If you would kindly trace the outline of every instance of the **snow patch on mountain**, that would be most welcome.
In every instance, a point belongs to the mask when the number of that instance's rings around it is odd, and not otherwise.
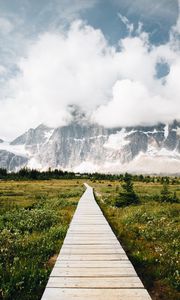
[[[126,140],[126,137],[131,133],[127,133],[125,128],[123,128],[123,129],[115,134],[111,134],[108,139],[106,143],[102,146],[105,148],[110,149],[119,150],[125,146],[126,145],[130,143],[128,142],[130,141]]]
[[[92,163],[93,162],[88,161],[84,161],[86,162],[83,162],[79,165],[73,168],[72,167],[72,171],[76,173],[76,172],[83,173],[87,172],[92,173],[100,171],[100,168],[102,173],[102,171],[103,171],[100,166]]]
[[[164,136],[166,140],[169,134],[169,125],[167,124],[164,128]]]
[[[44,134],[45,139],[45,143],[49,141],[52,135],[53,135],[54,129],[50,129],[52,130],[45,131]]]
[[[176,130],[176,133],[179,137],[180,135],[180,128],[179,126]]]
[[[42,170],[43,170],[43,166],[42,165],[37,159],[38,158],[32,157],[28,162],[27,167],[31,169]]]

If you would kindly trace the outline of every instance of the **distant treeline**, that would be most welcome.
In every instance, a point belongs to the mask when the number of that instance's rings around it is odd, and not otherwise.
[[[5,169],[4,168],[0,168],[0,180],[39,180],[62,179],[89,179],[94,181],[97,180],[109,180],[111,181],[116,180],[123,181],[125,176],[128,174],[114,174],[92,173],[77,173],[59,170],[59,169],[52,170],[50,169],[47,171],[39,171],[35,169],[22,168],[17,172],[9,172]],[[149,182],[158,182],[162,183],[164,182],[172,184],[176,184],[180,182],[180,178],[177,176],[170,177],[168,176],[156,176],[134,175],[130,175],[132,180],[134,181]]]

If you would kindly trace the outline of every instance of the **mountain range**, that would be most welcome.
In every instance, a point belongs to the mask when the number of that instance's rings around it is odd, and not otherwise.
[[[85,118],[74,118],[71,123],[65,126],[55,128],[51,128],[41,124],[37,128],[29,130],[9,143],[0,139],[0,167],[5,168],[9,171],[16,171],[23,167],[35,168],[41,170],[46,170],[49,168],[55,169],[70,170],[76,172],[102,172],[121,173],[126,172],[150,174],[180,174],[180,122],[175,121],[168,125],[160,123],[154,126],[139,126],[123,128],[106,128],[97,124],[94,124]]]

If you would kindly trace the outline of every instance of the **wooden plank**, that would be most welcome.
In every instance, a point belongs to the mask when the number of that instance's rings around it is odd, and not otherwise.
[[[103,234],[103,232],[99,238],[98,237],[99,234],[94,234],[96,233],[89,234],[77,233],[76,235],[72,234],[72,235],[70,234],[66,237],[64,241],[65,241],[65,242],[69,240],[72,241],[84,241],[88,240],[88,241],[92,240],[101,242],[102,241],[106,241],[107,245],[110,242],[115,242],[119,245],[118,241],[115,238],[115,237],[108,234]]]
[[[93,237],[97,237],[99,239],[107,237],[107,238],[109,237],[111,239],[117,240],[115,236],[116,235],[114,235],[110,232],[102,232],[102,230],[100,235],[99,232],[88,232],[90,231],[82,232],[84,231],[78,232],[74,232],[76,233],[69,231],[67,236],[65,237],[68,238],[73,238],[75,239],[81,237],[82,234],[84,234],[84,237],[82,238],[89,238],[89,237],[91,238],[93,234]]]
[[[57,259],[60,260],[75,260],[80,261],[85,260],[89,261],[100,260],[106,261],[105,260],[111,261],[112,260],[128,260],[127,256],[124,254],[99,254],[95,255],[89,254],[77,255],[69,254],[71,255],[60,254]]]
[[[111,230],[108,228],[99,228],[101,227],[95,228],[94,226],[87,228],[89,227],[85,227],[81,226],[83,227],[73,228],[69,228],[68,233],[85,232],[86,234],[97,233],[101,233],[108,234],[106,233],[112,234]]]
[[[119,248],[123,250],[124,252],[124,249],[118,244],[112,245],[114,244],[110,245],[112,244],[104,245],[78,245],[80,246],[74,245],[68,245],[64,244],[61,249],[85,249],[83,250],[90,249],[119,249]]]
[[[99,239],[98,236],[91,234],[93,235],[87,236],[83,234],[80,234],[76,237],[67,237],[65,240],[65,244],[67,241],[74,242],[83,242],[83,240],[85,245],[87,241],[89,242],[93,241],[98,243],[98,244],[102,242],[105,242],[107,244],[113,242],[117,244],[116,241],[116,239],[112,237],[107,236],[109,235],[101,236]]]
[[[98,225],[97,228],[93,225],[84,225],[80,226],[82,225],[76,225],[74,224],[70,226],[69,229],[73,228],[72,229],[74,230],[79,229],[77,230],[82,229],[80,230],[84,229],[89,230],[93,230],[102,229],[100,230],[104,229],[112,232],[111,228],[106,224],[107,225]]]
[[[89,226],[85,225],[81,226],[74,225],[68,228],[70,229],[67,231],[81,231],[79,230],[89,232],[93,231],[97,232],[99,231],[103,231],[111,233],[112,232],[110,228],[106,225],[98,225],[100,226],[88,225]]]
[[[77,254],[84,254],[85,252],[86,256],[88,254],[115,254],[120,253],[118,254],[123,254],[125,253],[123,249],[122,248],[112,249],[106,249],[108,248],[103,249],[91,248],[85,248],[87,249],[83,248],[79,249],[80,248],[72,248],[66,249],[68,248],[63,247],[60,252],[60,255],[66,254],[64,255]]]
[[[121,261],[123,260],[115,261],[71,261],[57,260],[54,267],[59,267],[81,268],[107,268],[125,268],[129,267],[133,268],[133,267],[130,261],[128,260]]]
[[[105,268],[78,268],[80,267],[73,268],[69,267],[69,268],[66,267],[62,268],[64,267],[59,268],[55,266],[52,271],[51,276],[55,277],[59,276],[64,277],[70,276],[68,277],[110,277],[108,276],[114,277],[118,277],[133,276],[137,276],[137,275],[134,269],[130,267],[126,267],[116,268],[118,267],[112,268],[114,267],[109,268],[103,267]]]
[[[115,238],[110,238],[107,236],[106,238],[106,234],[104,237],[99,238],[95,236],[92,235],[88,237],[81,235],[78,237],[67,237],[65,241],[65,243],[68,242],[72,242],[70,243],[77,242],[84,242],[85,245],[87,241],[92,243],[93,241],[93,244],[96,243],[98,244],[104,242],[106,244],[111,244],[113,242],[117,244]]]
[[[143,288],[142,282],[140,280],[137,276],[135,277],[104,277],[106,278],[98,277],[50,277],[47,287],[72,288]]]
[[[151,300],[150,296],[148,294],[145,289],[92,289],[85,289],[81,288],[81,289],[74,288],[72,289],[68,288],[64,289],[58,288],[47,288],[43,296],[42,300]]]
[[[108,235],[110,239],[112,236],[111,232],[106,230],[107,231],[103,230],[99,229],[99,230],[97,229],[95,230],[88,230],[90,231],[84,230],[79,230],[73,231],[75,230],[69,230],[69,235],[79,236],[83,234],[86,236],[91,236],[92,234],[96,235],[94,234],[101,236],[102,234],[108,238]]]
[[[84,238],[91,237],[93,233],[94,238],[95,236],[100,239],[107,237],[111,238],[112,239],[117,240],[114,234],[110,232],[102,232],[102,235],[99,234],[99,232],[85,232],[85,234]],[[79,234],[78,233],[74,234],[74,233],[69,231],[66,237],[66,238],[70,238],[68,237],[75,239],[79,238]],[[82,231],[81,234],[83,233]]]
[[[96,244],[101,245],[105,244],[106,245],[110,245],[115,244],[113,245],[118,245],[114,239],[107,239],[109,238],[105,239],[106,238],[98,240],[98,239],[93,237],[91,238],[86,238],[82,239],[84,238],[72,239],[66,239],[66,242],[65,240],[64,245],[72,245],[70,244],[79,245],[77,244],[84,245],[82,244],[87,245],[89,244],[94,245]]]

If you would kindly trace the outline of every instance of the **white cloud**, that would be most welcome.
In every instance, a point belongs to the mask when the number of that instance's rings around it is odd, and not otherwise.
[[[4,66],[0,65],[0,76],[4,74],[5,72],[6,74],[6,68]]]
[[[62,1],[56,0],[56,7],[63,19],[67,20],[68,21],[72,21],[75,19],[79,18],[80,13],[85,11],[95,6],[95,5],[98,0],[90,0],[92,1],[86,0],[74,0],[73,2],[70,0],[60,0]]]
[[[174,18],[175,12],[176,14],[175,7],[179,8],[178,7],[178,1],[180,0],[159,0],[161,1],[154,0],[148,1],[150,0],[125,0],[127,1],[121,0],[113,0],[114,3],[122,9],[123,8],[127,9],[128,16],[129,15],[133,15],[137,13],[141,15],[144,19],[154,19],[162,18],[165,20],[173,20]]]
[[[178,0],[179,9],[179,13],[178,18],[176,23],[172,28],[170,34],[170,41],[172,45],[172,47],[174,47],[176,49],[180,49],[180,0]]]
[[[122,40],[120,44],[121,46],[121,52],[119,53],[118,62],[122,79],[117,81],[113,87],[113,95],[111,100],[106,104],[101,105],[93,114],[93,119],[102,125],[107,126],[112,126],[151,125],[160,122],[170,123],[174,119],[180,120],[180,87],[178,81],[180,74],[180,49],[177,38],[179,19],[176,26],[172,28],[170,42],[161,46],[153,46],[149,44],[148,35],[142,32],[140,32],[138,37],[129,37]],[[155,75],[156,68],[156,64],[162,61],[169,65],[170,71],[166,77],[158,80]]]
[[[127,79],[123,80],[117,81],[113,88],[113,98],[107,105],[103,105],[98,108],[94,114],[94,119],[100,123],[108,127],[124,126],[137,125],[151,125],[155,124],[159,121],[163,121],[168,122],[172,121],[172,118],[176,116],[180,117],[179,112],[177,114],[177,106],[171,107],[172,103],[165,98],[163,98],[159,95],[155,95],[151,94],[145,86],[140,82]]]
[[[9,33],[13,30],[14,26],[13,25],[7,18],[1,17],[0,18],[0,33],[4,35],[8,34]]]
[[[107,126],[117,126],[147,124],[153,124],[159,121],[168,122],[175,118],[180,119],[180,103],[179,99],[180,91],[179,81],[180,75],[180,54],[176,42],[176,36],[172,34],[170,43],[160,46],[153,46],[149,44],[148,35],[140,31],[137,37],[130,36],[120,40],[118,50],[110,46],[101,31],[86,25],[81,21],[77,21],[72,24],[67,32],[48,32],[39,36],[38,40],[32,43],[25,57],[20,60],[17,65],[20,72],[6,85],[6,97],[0,101],[0,134],[2,138],[7,136],[13,137],[27,129],[38,125],[42,122],[52,126],[61,126],[70,120],[68,106],[72,104],[78,105],[85,110],[89,112],[98,123]],[[164,61],[169,65],[170,71],[164,80],[156,78],[156,64],[160,61]]]
[[[26,57],[19,61],[18,66],[20,74],[11,80],[6,88],[7,94],[5,101],[1,102],[0,119],[1,124],[6,124],[6,133],[15,135],[15,132],[24,130],[31,126],[35,126],[42,122],[44,122],[53,126],[62,125],[70,117],[66,107],[71,104],[77,104],[86,109],[94,109],[97,105],[108,101],[111,91],[111,85],[115,82],[117,75],[114,71],[114,66],[113,57],[115,50],[108,46],[104,37],[100,30],[96,30],[89,26],[85,26],[82,22],[78,21],[73,23],[70,29],[67,33],[46,33],[40,36],[37,42],[30,47]]]

